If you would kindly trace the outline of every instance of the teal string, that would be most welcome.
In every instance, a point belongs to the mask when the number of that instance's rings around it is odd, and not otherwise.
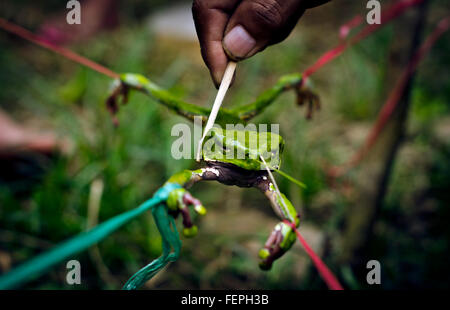
[[[41,275],[52,266],[75,254],[84,250],[104,239],[116,230],[138,216],[164,201],[167,200],[168,194],[175,189],[181,186],[173,183],[167,183],[157,191],[152,198],[148,200],[136,208],[118,215],[98,225],[92,229],[76,236],[70,239],[50,250],[39,255],[6,274],[0,278],[0,289],[10,289],[15,288],[27,282],[36,278]]]
[[[152,212],[158,229],[162,237],[163,245],[163,254],[141,269],[129,279],[123,287],[123,290],[135,290],[143,285],[154,276],[169,263],[177,260],[178,259],[181,247],[181,241],[173,218],[168,213],[166,207],[160,204],[153,209]]]

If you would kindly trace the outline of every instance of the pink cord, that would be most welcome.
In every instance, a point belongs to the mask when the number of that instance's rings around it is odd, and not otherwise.
[[[292,228],[296,233],[298,239],[302,245],[306,252],[313,262],[319,273],[321,277],[327,285],[330,290],[343,290],[343,288],[335,276],[321,259],[312,249],[297,229],[294,223],[284,220],[284,222]]]
[[[354,155],[350,161],[349,166],[354,166],[359,163],[367,152],[375,143],[378,137],[392,115],[400,99],[410,77],[416,71],[417,67],[426,54],[427,54],[438,39],[446,32],[450,29],[450,16],[440,21],[438,25],[433,32],[426,40],[419,49],[414,56],[403,73],[400,79],[393,90],[391,92],[386,102],[383,106],[379,114],[375,124],[372,128],[370,133],[363,147]]]
[[[68,49],[51,43],[27,30],[4,19],[0,17],[0,28],[3,29],[20,37],[52,51],[74,61],[91,69],[112,78],[120,78],[119,74],[114,72],[111,70]]]
[[[311,66],[304,71],[303,76],[306,79],[326,64],[333,60],[344,52],[348,48],[352,46],[381,28],[395,18],[404,13],[406,9],[419,4],[425,0],[405,0],[398,2],[382,12],[381,16],[382,16],[381,24],[368,25],[357,34],[348,40],[341,43],[331,50],[328,51],[324,54]],[[348,23],[344,25],[344,27],[355,26],[361,18],[356,17]]]

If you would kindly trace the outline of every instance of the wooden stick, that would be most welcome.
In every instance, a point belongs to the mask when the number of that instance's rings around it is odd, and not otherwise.
[[[227,66],[223,77],[216,97],[210,114],[201,139],[199,142],[197,152],[196,160],[200,162],[201,156],[201,151],[203,142],[207,134],[214,124],[218,113],[231,82],[235,71],[236,66],[237,62],[230,61]]]

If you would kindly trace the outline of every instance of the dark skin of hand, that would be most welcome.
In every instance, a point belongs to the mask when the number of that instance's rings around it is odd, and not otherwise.
[[[200,43],[202,56],[210,72],[215,85],[219,85],[227,64],[230,59],[237,61],[248,58],[263,50],[268,46],[281,42],[288,36],[306,10],[323,4],[332,0],[194,0],[192,10],[198,36]]]

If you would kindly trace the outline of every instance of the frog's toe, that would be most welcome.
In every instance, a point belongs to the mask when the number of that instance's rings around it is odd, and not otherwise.
[[[193,206],[195,212],[201,215],[206,215],[206,209],[199,200],[195,198],[187,191],[183,187],[172,191],[169,195],[166,203],[168,207],[170,214],[175,215],[181,214],[183,221],[183,235],[188,238],[193,237],[197,234],[198,230],[197,226],[193,224],[189,210],[188,206]]]
[[[193,197],[187,190],[183,197],[183,201],[186,205],[190,205],[193,206],[195,212],[200,215],[206,215],[207,212],[206,209],[199,200]]]
[[[195,204],[194,209],[199,215],[206,215],[207,212],[205,207],[203,205],[199,204],[200,205],[196,205]]]
[[[196,236],[198,232],[198,227],[195,225],[194,225],[190,227],[185,227],[183,230],[183,235],[187,238],[191,238]]]
[[[259,265],[260,269],[265,270],[270,270],[272,266],[273,262],[272,255],[269,250],[270,249],[264,248],[259,251],[259,258],[261,259],[259,263]]]
[[[297,104],[300,106],[307,104],[306,109],[306,117],[307,119],[311,119],[314,111],[319,111],[321,107],[320,98],[314,91],[311,86],[312,85],[306,85],[309,83],[301,83],[299,87],[296,89],[297,95]]]
[[[260,269],[265,270],[269,270],[272,268],[273,262],[284,254],[285,252],[279,245],[275,245],[271,247],[266,247],[266,246],[259,251],[259,256],[260,260],[259,265]]]

